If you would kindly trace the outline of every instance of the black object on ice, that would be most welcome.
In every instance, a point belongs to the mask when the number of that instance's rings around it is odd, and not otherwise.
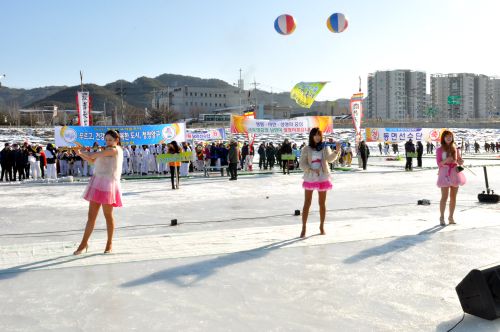
[[[300,210],[295,210],[294,213],[295,216],[300,216]]]
[[[417,204],[420,205],[428,205],[432,204],[430,202],[430,200],[426,199],[420,199],[422,200],[418,200]]]
[[[497,300],[500,296],[500,279],[499,275],[500,271],[500,266],[496,266],[487,268],[483,270],[477,269],[471,270],[461,282],[456,287],[456,291],[460,301],[463,311],[466,313],[489,320],[493,320],[500,317],[500,305]]]
[[[485,180],[486,188],[486,193],[484,190],[482,193],[478,194],[478,198],[479,202],[486,203],[498,203],[500,198],[498,194],[494,194],[494,190],[490,190],[488,181],[487,172],[486,166],[483,166]]]
[[[177,219],[172,219],[171,222],[171,226],[176,226],[177,224]]]

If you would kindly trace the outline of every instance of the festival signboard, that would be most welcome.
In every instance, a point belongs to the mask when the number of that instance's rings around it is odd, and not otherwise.
[[[324,134],[332,133],[333,129],[333,118],[330,116],[310,116],[279,120],[268,120],[245,118],[244,116],[232,115],[231,118],[231,133],[234,134],[286,134],[309,133],[310,130],[315,127],[319,127]]]
[[[408,141],[410,138],[414,141],[426,141],[424,142],[439,141],[441,134],[444,129],[426,128],[366,128],[365,132],[366,134],[366,142],[386,142],[395,143]]]
[[[204,141],[221,140],[225,140],[226,138],[226,133],[224,128],[216,128],[218,129],[196,130],[187,130],[186,137],[187,140],[194,141]]]
[[[86,147],[91,146],[96,142],[101,146],[105,146],[105,141],[104,134],[110,129],[119,131],[120,137],[121,145],[140,145],[161,144],[173,141],[182,142],[186,142],[186,132],[185,123],[168,124],[127,126],[55,126],[55,140],[56,146],[63,146],[67,147],[84,146]]]

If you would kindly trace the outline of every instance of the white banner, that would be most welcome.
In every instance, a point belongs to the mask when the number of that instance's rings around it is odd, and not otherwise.
[[[77,100],[78,118],[78,122],[80,126],[90,126],[90,97],[89,92],[83,92],[79,91],[78,93],[77,91]]]
[[[233,115],[231,117],[231,133],[235,134],[239,133],[258,134],[265,134],[282,133],[287,134],[304,133],[308,133],[312,128],[317,127],[325,134],[333,133],[333,118],[330,116],[310,116],[279,120],[268,120],[248,118],[243,116]]]
[[[425,142],[438,141],[444,129],[434,128],[366,128],[366,142],[388,142],[393,143],[404,142],[410,139],[414,141],[423,141]]]
[[[186,133],[186,140],[206,141],[211,140],[225,140],[226,138],[225,128],[218,128],[217,129],[197,130],[188,130]]]

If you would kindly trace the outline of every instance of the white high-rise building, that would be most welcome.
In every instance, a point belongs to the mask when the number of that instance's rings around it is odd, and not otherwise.
[[[407,120],[423,118],[426,107],[426,73],[421,71],[401,70],[393,70],[391,71],[379,71],[369,74],[368,81],[367,111],[366,114],[367,118],[380,119],[384,120],[388,119],[393,120]]]
[[[493,117],[500,117],[500,78],[492,78],[491,83],[492,81],[492,93],[493,91],[492,100],[493,98],[492,106],[492,110],[491,112]]]
[[[460,73],[456,74],[431,74],[431,99],[432,107],[436,113],[435,117],[443,119],[459,119],[463,120],[472,119],[481,119],[490,118],[494,111],[494,80],[486,75],[480,75],[468,73]]]

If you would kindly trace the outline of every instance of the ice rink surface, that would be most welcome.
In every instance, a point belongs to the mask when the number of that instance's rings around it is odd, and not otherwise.
[[[333,174],[335,188],[327,195],[327,235],[318,235],[319,216],[315,193],[306,239],[299,239],[301,220],[292,213],[302,207],[301,175],[261,174],[243,175],[233,182],[215,175],[207,179],[199,177],[181,180],[181,190],[171,191],[169,179],[123,181],[124,207],[115,210],[116,229],[113,254],[103,255],[105,240],[105,223],[101,213],[88,252],[80,256],[72,255],[81,237],[86,220],[87,204],[81,197],[85,183],[34,184],[0,184],[0,331],[366,331],[447,331],[462,317],[462,311],[454,288],[471,269],[500,264],[500,205],[479,205],[477,195],[485,188],[481,164],[487,164],[491,188],[500,190],[500,159],[466,161],[477,176],[467,171],[468,184],[459,190],[455,226],[439,227],[439,190],[435,185],[437,171],[431,158],[424,159],[424,169],[404,172],[404,161],[390,162],[380,158],[370,158],[368,171],[338,171]],[[500,320],[490,321],[468,315],[454,331],[500,331]],[[417,206],[418,199],[430,199],[431,206]],[[178,226],[170,227],[170,219],[178,219]]]

